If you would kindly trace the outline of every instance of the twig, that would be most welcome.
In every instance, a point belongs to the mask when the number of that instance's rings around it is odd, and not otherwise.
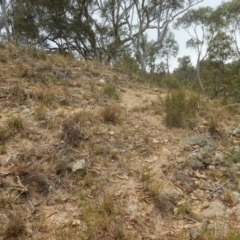
[[[58,213],[57,211],[55,212],[54,212],[50,214],[45,218],[47,219],[51,217],[51,216]]]
[[[193,222],[198,223],[198,221],[188,216],[183,216],[183,218],[189,220]]]
[[[212,194],[217,191],[221,189],[225,184],[231,180],[232,179],[229,179],[226,181],[218,187],[212,190],[211,193]]]
[[[30,199],[27,200],[29,201],[27,201],[29,205],[32,210],[33,213],[35,210],[35,208],[32,203]]]
[[[24,186],[21,181],[19,176],[17,176],[17,182],[18,186],[22,189],[19,189],[23,192],[28,192],[28,190],[27,186]]]

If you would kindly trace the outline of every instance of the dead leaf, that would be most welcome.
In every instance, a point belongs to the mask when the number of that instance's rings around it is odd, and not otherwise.
[[[151,142],[155,143],[159,143],[160,142],[156,139],[152,139],[154,140]]]
[[[207,179],[206,175],[199,173],[198,169],[195,173],[195,175],[198,179],[199,178]]]

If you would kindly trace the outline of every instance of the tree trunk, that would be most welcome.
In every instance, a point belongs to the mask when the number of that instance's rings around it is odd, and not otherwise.
[[[6,0],[2,0],[0,3],[1,3],[2,14],[2,18],[1,21],[3,24],[3,25],[5,28],[7,34],[7,38],[8,42],[11,42],[11,36],[7,20],[6,7]]]
[[[204,89],[200,76],[200,63],[198,59],[196,71],[197,71],[197,78],[201,89],[204,95],[205,91],[204,93]]]

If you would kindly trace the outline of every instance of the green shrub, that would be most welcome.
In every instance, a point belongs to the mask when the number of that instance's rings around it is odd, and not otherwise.
[[[120,108],[118,105],[111,104],[113,105],[106,106],[101,110],[100,114],[101,116],[104,121],[104,122],[108,122],[117,123],[119,122]]]
[[[19,116],[15,116],[17,117],[11,117],[7,119],[8,126],[10,129],[19,131],[23,129],[24,128],[23,119]]]
[[[105,85],[103,89],[103,93],[109,97],[117,100],[119,99],[119,95],[118,94],[115,86],[111,84],[106,84],[108,85]]]
[[[0,145],[0,155],[5,154],[7,152],[7,148],[6,145]]]
[[[195,117],[197,108],[198,108],[199,96],[193,95],[189,95],[191,96],[187,97],[185,91],[182,89],[177,89],[179,90],[174,90],[170,93],[168,94],[166,99],[165,102],[165,114],[166,112],[165,122],[167,127],[192,127],[193,124],[192,119]]]

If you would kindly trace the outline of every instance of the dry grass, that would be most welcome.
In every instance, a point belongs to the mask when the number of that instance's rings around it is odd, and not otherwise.
[[[24,129],[24,123],[22,118],[20,117],[22,116],[14,116],[9,118],[8,117],[7,122],[8,126],[10,130],[15,132],[16,131],[20,131]]]
[[[67,145],[68,144],[74,147],[78,147],[80,143],[80,141],[84,139],[84,135],[81,128],[80,124],[76,124],[73,120],[70,119],[63,122],[62,127],[62,140],[63,138]]]
[[[115,104],[111,104],[111,105],[106,106],[101,110],[100,115],[104,121],[104,122],[108,122],[117,123],[119,122],[120,110],[120,106]]]
[[[16,214],[11,214],[9,217],[8,223],[6,225],[4,231],[4,235],[3,239],[5,240],[14,239],[18,239],[19,237],[23,237],[26,231],[25,228],[25,224],[23,218],[20,213],[14,213]]]
[[[75,61],[71,58],[64,58],[58,54],[50,56],[35,49],[17,48],[13,46],[8,46],[1,49],[7,59],[0,71],[2,91],[1,95],[0,152],[1,161],[0,182],[0,238],[11,239],[109,239],[129,240],[144,238],[169,239],[173,238],[188,239],[179,235],[158,237],[154,225],[160,214],[164,219],[161,234],[168,230],[172,220],[188,214],[191,208],[188,195],[184,193],[185,203],[178,205],[167,193],[168,187],[157,172],[158,162],[157,156],[175,169],[179,164],[173,159],[178,156],[178,141],[186,134],[192,134],[191,130],[177,129],[167,132],[162,123],[164,117],[163,100],[151,103],[151,98],[145,97],[145,93],[156,97],[160,90],[151,88],[147,83],[132,82],[133,76],[121,75],[120,71],[111,70],[99,63]],[[220,228],[200,233],[199,239],[214,239],[235,240],[240,238],[233,224],[228,232],[222,232]],[[235,197],[230,191],[239,191],[239,177],[234,173],[234,180],[225,186],[221,199],[226,206],[235,206]],[[195,108],[197,96],[192,96],[188,91],[183,104],[187,119],[183,119],[183,126],[188,125],[188,120],[195,117],[189,109]],[[202,173],[211,183],[229,178],[228,167],[224,173],[221,168],[213,169]],[[85,159],[87,163],[85,174],[71,172],[71,165],[80,159]],[[22,193],[16,180],[17,176],[28,190],[27,194]],[[227,161],[232,164],[238,163],[239,158],[229,154]],[[169,157],[161,152],[165,147],[172,151]],[[212,111],[206,111],[200,120],[206,120]],[[99,79],[103,77],[109,84],[100,84]],[[119,98],[123,107],[127,106],[128,111],[121,111]],[[169,167],[169,179],[175,179]],[[173,114],[170,121],[175,121],[178,116]],[[182,107],[177,99],[173,104],[177,102],[176,107]],[[237,222],[238,217],[229,221],[232,223]],[[176,232],[181,230],[182,225],[176,227]],[[142,163],[147,165],[141,172]],[[213,126],[219,118],[215,116]],[[199,185],[206,179],[199,179]],[[29,207],[31,201],[35,209]],[[220,125],[214,128],[219,131]],[[22,112],[26,108],[31,110]],[[226,116],[220,116],[222,120]],[[185,218],[181,223],[185,224]]]

